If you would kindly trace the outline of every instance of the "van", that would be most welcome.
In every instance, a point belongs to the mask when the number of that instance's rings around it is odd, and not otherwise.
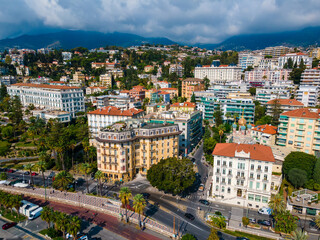
[[[30,213],[28,219],[32,220],[40,216],[43,209],[44,208],[40,207]]]
[[[260,214],[267,215],[271,215],[272,213],[272,209],[270,208],[264,207],[258,210],[259,215]]]

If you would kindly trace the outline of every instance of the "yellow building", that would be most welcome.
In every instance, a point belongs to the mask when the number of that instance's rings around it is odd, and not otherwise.
[[[189,102],[185,102],[183,103],[175,103],[170,106],[170,110],[175,111],[188,113],[192,113],[196,111],[196,104],[194,103]]]
[[[74,75],[73,73],[73,81],[76,82],[84,82],[85,80],[85,76],[82,72],[78,71],[77,72],[76,71]]]
[[[102,86],[109,87],[111,88],[112,86],[112,75],[108,73],[106,74],[100,75],[100,81],[102,85]]]
[[[282,113],[280,116],[280,122],[278,130],[277,145],[284,146],[290,148],[294,151],[301,151],[310,154],[320,154],[320,109],[315,109],[302,108]]]
[[[91,142],[97,149],[97,153],[98,169],[101,170],[109,181],[127,181],[132,180],[137,173],[141,173],[142,175],[146,175],[147,171],[152,165],[157,163],[162,159],[173,157],[178,157],[179,147],[179,136],[181,132],[179,130],[178,125],[172,124],[155,124],[145,123],[139,120],[133,121],[125,121],[127,122],[116,123],[109,127],[100,130],[98,136]]]

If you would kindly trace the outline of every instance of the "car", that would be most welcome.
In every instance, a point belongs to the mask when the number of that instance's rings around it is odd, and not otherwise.
[[[5,230],[6,230],[12,227],[17,225],[17,223],[15,222],[9,222],[11,223],[7,223],[2,226],[2,229]]]
[[[253,224],[257,223],[256,222],[256,219],[254,218],[249,218],[249,222]]]
[[[265,226],[271,226],[271,222],[268,220],[258,220],[258,224]]]
[[[245,237],[237,237],[236,240],[251,240]]]
[[[22,173],[25,175],[29,175],[31,173],[27,171],[26,171]]]
[[[48,178],[51,179],[55,176],[55,172],[52,171],[49,175]]]
[[[39,174],[35,172],[33,172],[32,171],[31,176],[37,176]]]
[[[204,191],[204,184],[201,183],[198,190],[202,192]]]
[[[14,173],[14,170],[12,169],[8,169],[7,172],[10,173]]]
[[[205,205],[209,205],[209,202],[207,200],[201,199],[199,201],[200,203]]]
[[[145,192],[143,193],[141,193],[145,199],[148,199],[150,196],[150,194]]]
[[[259,215],[260,214],[267,215],[272,215],[272,210],[273,209],[264,207],[258,210]]]
[[[191,220],[194,220],[196,218],[191,214],[189,213],[185,213],[185,217]]]

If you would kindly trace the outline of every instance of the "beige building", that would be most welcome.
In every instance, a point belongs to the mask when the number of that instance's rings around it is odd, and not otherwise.
[[[189,102],[185,102],[183,103],[175,103],[170,106],[170,110],[175,111],[190,113],[192,113],[196,111],[196,104],[194,103]]]
[[[112,85],[112,74],[108,73],[106,74],[100,75],[100,81],[103,86],[110,87],[111,89]]]
[[[275,110],[275,109],[279,109],[280,112],[284,112],[291,111],[297,109],[303,108],[304,106],[304,104],[299,101],[298,101],[295,99],[274,99],[272,100],[271,100],[266,103],[266,110],[267,108],[266,114],[268,115],[272,115]]]
[[[142,175],[146,175],[147,171],[152,165],[157,163],[162,159],[173,157],[178,157],[179,147],[179,137],[180,133],[178,126],[174,124],[147,124],[141,121],[127,121],[125,122],[117,123],[100,131],[98,136],[91,142],[97,149],[97,153],[98,169],[101,170],[110,181],[127,181],[132,180],[137,173],[141,173]]]
[[[293,150],[294,151],[301,151],[310,154],[314,154],[318,155],[320,152],[320,109],[315,109],[301,108],[303,109],[298,109],[287,112],[282,113],[280,116],[280,124],[278,130],[277,145],[284,146]]]
[[[264,125],[260,125],[255,127],[251,129],[251,136],[255,139],[257,143],[268,146],[272,146],[275,145],[276,138],[277,132],[277,127],[266,124]]]
[[[191,99],[192,94],[196,91],[201,91],[205,90],[204,81],[204,80],[196,78],[188,78],[182,81],[182,97],[188,98],[187,99],[187,101],[190,101]]]
[[[73,73],[73,81],[76,82],[84,82],[85,80],[85,76],[82,72],[78,71],[77,72],[76,71],[74,75]]]
[[[149,73],[147,72],[151,72],[154,68],[152,65],[148,65],[144,67],[144,72]]]

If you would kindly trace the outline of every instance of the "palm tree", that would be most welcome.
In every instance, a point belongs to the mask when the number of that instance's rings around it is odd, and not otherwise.
[[[53,186],[59,189],[67,190],[68,189],[68,185],[72,183],[74,180],[74,179],[70,173],[65,171],[60,171],[55,178],[54,183],[53,181]]]
[[[33,180],[32,171],[34,167],[34,165],[30,163],[29,163],[25,165],[24,168],[25,169],[28,171],[29,171],[31,180],[31,185],[35,184],[34,183]]]
[[[301,229],[297,229],[292,233],[292,237],[289,239],[296,240],[307,240],[308,238],[308,234],[304,231],[301,230]]]
[[[42,174],[43,184],[45,187],[45,179],[44,174],[46,170],[46,165],[45,158],[46,160],[48,156],[45,152],[41,152],[39,155],[39,158],[40,160],[36,165],[38,169]]]
[[[102,181],[105,177],[102,171],[98,170],[95,174],[95,179],[99,180],[98,181],[99,191],[100,192],[99,195],[102,195]]]
[[[70,220],[67,214],[62,212],[60,212],[57,217],[56,222],[57,220],[57,226],[59,229],[63,234],[63,239],[65,239],[66,230],[68,229],[68,226],[70,222],[69,222]]]
[[[52,214],[52,220],[54,224],[54,227],[56,231],[59,231],[59,222],[60,212],[58,211],[53,211]]]
[[[50,228],[50,224],[53,219],[53,209],[47,206],[43,207],[43,209],[41,213],[41,219],[46,222],[47,222],[48,226],[48,228]]]
[[[76,216],[73,216],[69,218],[69,223],[67,228],[69,233],[73,236],[73,239],[76,239],[77,237],[78,232],[80,232],[81,228],[81,220],[80,218]]]
[[[119,197],[122,203],[123,206],[124,204],[125,209],[126,221],[128,220],[127,217],[127,206],[130,202],[130,199],[132,196],[131,192],[128,187],[122,187],[121,190],[120,188]]]
[[[91,169],[90,165],[87,163],[82,163],[81,167],[81,171],[85,174],[86,179],[86,183],[87,193],[89,193],[88,177],[89,172],[90,174]]]
[[[74,149],[76,148],[77,142],[75,140],[71,140],[69,146],[71,148],[72,152],[72,169],[74,172]]]
[[[140,214],[144,212],[143,211],[146,206],[146,202],[142,194],[138,194],[134,196],[133,203],[133,207],[136,213],[137,212],[139,215],[139,226],[141,226],[141,223]]]
[[[269,207],[273,210],[274,214],[276,214],[284,212],[286,209],[286,204],[282,195],[281,196],[279,192],[278,194],[272,196],[269,202]]]
[[[315,220],[316,225],[319,229],[320,227],[320,216],[317,216]]]
[[[18,219],[20,218],[20,214],[19,211],[21,206],[22,196],[20,195],[13,195],[13,201],[12,199],[13,203],[12,204],[13,206],[16,210],[18,215]]]
[[[90,146],[87,138],[85,138],[82,142],[83,148],[86,156],[86,160],[88,160],[88,154],[89,148]]]
[[[220,144],[221,143],[223,134],[224,134],[225,130],[224,126],[222,125],[220,125],[219,128]]]

